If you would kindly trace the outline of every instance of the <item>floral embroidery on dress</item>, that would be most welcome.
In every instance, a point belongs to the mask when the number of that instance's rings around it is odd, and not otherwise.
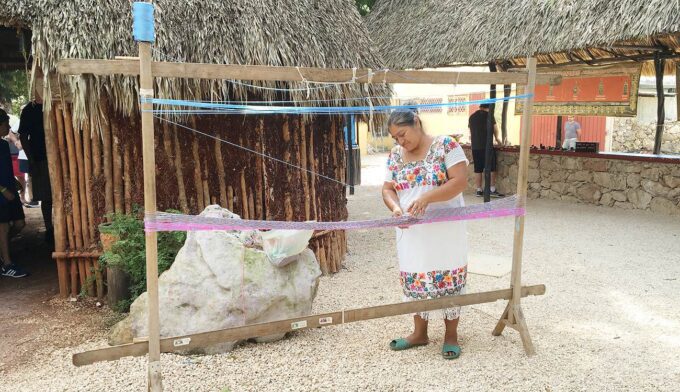
[[[400,281],[405,296],[415,299],[426,299],[439,298],[443,296],[454,295],[458,294],[465,285],[467,274],[467,265],[460,268],[449,270],[440,270],[425,272],[406,272],[402,271],[400,274]]]
[[[401,154],[401,147],[394,148],[389,156],[387,166],[392,175],[392,180],[397,191],[409,189],[414,187],[427,185],[440,186],[447,181],[447,171],[445,161],[445,157],[447,153],[459,145],[453,138],[447,136],[445,137],[437,137],[430,147],[424,159],[422,160],[404,163]],[[425,166],[420,164],[425,162]]]

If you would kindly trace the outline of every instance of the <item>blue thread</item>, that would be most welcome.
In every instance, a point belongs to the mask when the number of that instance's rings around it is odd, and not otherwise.
[[[411,110],[452,107],[475,104],[492,103],[514,99],[530,98],[532,94],[514,96],[491,99],[486,99],[463,102],[456,102],[432,104],[395,105],[373,106],[328,106],[312,107],[296,106],[240,105],[168,99],[148,98],[142,98],[140,102],[145,103],[151,102],[156,105],[169,106],[180,106],[197,108],[197,110],[177,109],[156,109],[151,112],[167,114],[173,113],[178,114],[206,114],[227,113],[250,114],[330,114],[334,113],[353,114],[364,112],[388,112],[392,110],[407,109]]]
[[[133,2],[133,36],[136,41],[149,42],[155,42],[154,14],[154,7],[152,3],[142,2]]]

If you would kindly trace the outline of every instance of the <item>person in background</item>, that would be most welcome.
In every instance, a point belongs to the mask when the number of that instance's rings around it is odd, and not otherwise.
[[[40,97],[36,97],[34,101],[30,102],[23,108],[20,118],[19,133],[22,146],[28,159],[31,180],[33,201],[40,201],[44,221],[46,230],[45,235],[45,240],[52,245],[54,242],[52,218],[52,200],[51,187],[48,168],[44,129],[43,122],[42,101]]]
[[[565,130],[565,136],[562,147],[565,151],[566,150],[576,149],[576,143],[581,137],[581,133],[582,133],[580,124],[576,120],[575,122],[574,116],[568,116],[567,121],[564,128]]]
[[[482,181],[482,174],[486,165],[487,123],[489,112],[489,104],[481,104],[478,110],[470,116],[468,126],[470,130],[471,147],[473,159],[474,167],[476,191],[476,196],[480,197],[483,196]],[[495,187],[496,177],[496,152],[494,148],[492,151],[491,161],[489,162],[491,174],[490,187],[490,197],[503,197],[504,195],[499,193]],[[495,119],[492,114],[493,132],[495,141],[498,145],[502,145]]]
[[[16,187],[16,180],[13,173],[11,156],[8,142],[4,139],[10,131],[9,126],[9,117],[5,111],[0,108],[0,275],[15,278],[21,278],[29,275],[23,269],[12,263],[9,248],[9,242],[12,237],[20,232],[25,227],[24,215],[23,210]]]
[[[26,204],[26,186],[25,175],[21,172],[19,158],[20,160],[20,154],[22,150],[20,141],[18,136],[10,129],[10,131],[7,136],[8,144],[11,156],[12,163],[13,173],[20,186],[19,192],[20,196],[20,200],[22,204]]]

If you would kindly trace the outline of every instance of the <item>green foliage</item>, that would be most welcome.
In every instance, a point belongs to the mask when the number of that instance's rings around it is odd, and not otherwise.
[[[134,300],[146,290],[146,269],[145,236],[142,220],[138,219],[139,210],[134,214],[113,214],[109,216],[111,222],[104,231],[118,236],[118,241],[114,243],[109,251],[104,252],[100,259],[102,265],[120,268],[129,274],[131,280],[130,289],[131,299],[112,306],[117,311],[127,311]],[[159,275],[171,266],[179,250],[184,244],[186,237],[186,232],[158,232],[158,271]],[[170,209],[168,212],[179,212]]]
[[[8,112],[18,116],[19,115],[21,106],[28,101],[29,84],[28,80],[28,76],[26,72],[21,70],[16,70],[14,71],[0,71],[0,103]]]
[[[355,0],[356,5],[361,15],[364,16],[368,14],[373,6],[375,2],[375,0]]]

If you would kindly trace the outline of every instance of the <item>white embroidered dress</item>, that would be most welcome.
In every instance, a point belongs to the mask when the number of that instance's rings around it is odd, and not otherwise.
[[[436,298],[463,293],[467,274],[467,239],[465,221],[455,221],[418,225],[403,229],[396,228],[397,249],[400,269],[400,279],[405,301]],[[388,159],[385,181],[393,184],[397,192],[400,205],[405,214],[411,203],[427,192],[444,184],[447,180],[446,170],[461,162],[469,163],[462,149],[455,140],[447,136],[439,136],[434,139],[423,161],[403,162],[401,146],[397,146],[392,149]],[[428,210],[432,209],[464,206],[464,200],[461,194],[447,201],[428,204]],[[460,307],[442,309],[443,317],[448,320],[457,319],[460,314]],[[426,320],[430,317],[427,312],[417,313]]]

